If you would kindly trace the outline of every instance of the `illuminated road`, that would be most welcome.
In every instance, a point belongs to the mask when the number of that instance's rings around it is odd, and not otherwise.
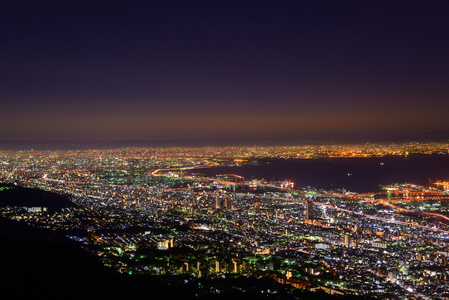
[[[403,225],[418,227],[440,232],[449,233],[449,231],[433,227],[386,218],[372,215],[368,215],[363,213],[342,208],[333,205],[317,202],[313,202],[314,204],[348,213],[362,216],[370,218]],[[80,184],[99,185],[131,189],[139,189],[152,190],[152,187],[146,188],[138,186],[118,185],[114,184],[96,183],[92,183],[51,179],[46,174],[41,178],[45,181],[51,181],[66,184]],[[419,213],[442,218],[449,221],[449,217],[439,214],[411,210],[399,207],[393,204],[389,203],[387,199],[375,199],[373,198],[368,200],[388,206],[399,212]],[[254,183],[239,182],[239,183],[214,178],[185,176],[179,176],[179,178],[193,180],[201,180],[205,181],[216,182],[227,185],[241,185],[250,187],[254,187]],[[150,176],[160,176],[173,177],[168,174],[160,174],[160,172],[175,170],[197,169],[210,168],[219,165],[218,163],[212,163],[211,165],[189,166],[179,167],[173,168],[159,169],[152,171]],[[301,193],[305,192],[293,189],[289,189],[267,184],[256,184],[256,186],[273,188],[282,191]],[[301,202],[305,203],[307,200],[303,199],[299,199],[276,197],[271,197],[257,196],[254,197],[278,200]],[[352,196],[345,197],[339,193],[329,193],[317,194],[322,197],[329,196],[348,198],[354,200]]]
[[[314,204],[325,207],[341,211],[366,217],[368,218],[380,220],[392,223],[423,228],[430,230],[442,232],[447,233],[449,233],[449,231],[437,228],[422,225],[414,223],[412,223],[396,220],[386,218],[382,217],[365,214],[363,213],[350,210],[336,206],[331,205],[318,202],[311,202]],[[271,197],[255,196],[257,197],[264,198],[268,198],[278,200],[301,202],[305,203],[308,200],[298,199],[289,198],[275,197]]]
[[[184,170],[201,169],[215,167],[219,166],[219,163],[206,161],[208,163],[210,163],[210,165],[199,165],[178,167],[170,168],[157,169],[151,172],[150,175],[151,176],[167,176],[169,175],[161,174],[157,174],[160,172],[165,171],[180,170]]]
[[[418,227],[430,230],[442,232],[449,233],[448,231],[434,227],[431,227],[423,225],[396,220],[386,218],[377,216],[369,215],[359,212],[353,211],[335,206],[318,202],[313,202],[314,204],[345,212],[383,221],[404,225]],[[238,185],[253,186],[253,183],[238,183],[211,178],[203,177],[199,178],[187,177],[179,177],[181,178],[203,180],[218,182],[223,184],[234,185]],[[391,207],[395,209],[407,212],[419,212],[398,207],[390,203],[385,200],[379,199],[370,199],[370,201],[379,201],[383,204]],[[257,186],[275,188],[283,191],[287,191],[299,193],[303,193],[305,192],[293,189],[288,189],[271,185],[265,184],[257,184]],[[308,200],[299,199],[276,197],[265,197],[256,195],[255,197],[265,198],[269,198],[277,200],[293,201],[298,202],[302,202],[304,203]],[[331,196],[329,195],[345,198],[339,193],[324,193],[317,196]],[[449,221],[449,218],[443,215],[438,214],[434,213],[423,213],[426,214],[431,215],[443,218]],[[172,168],[168,169],[159,169],[153,172],[153,173],[165,170],[180,169],[186,169],[184,168]],[[193,166],[194,170],[200,167]],[[202,166],[204,167],[210,167],[212,166]],[[162,174],[160,176],[168,176]],[[368,194],[372,195],[373,193]]]
[[[114,187],[132,189],[155,190],[154,189],[154,187],[148,187],[124,185],[110,184],[108,184],[100,182],[94,182],[76,181],[62,180],[58,179],[54,179],[48,178],[48,174],[43,174],[45,175],[41,178],[45,181],[57,182],[58,183],[70,185],[82,185],[99,186],[103,186]]]

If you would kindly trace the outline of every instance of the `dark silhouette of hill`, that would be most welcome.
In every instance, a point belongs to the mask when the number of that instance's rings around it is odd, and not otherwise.
[[[21,223],[0,218],[0,257],[1,261],[0,276],[0,282],[2,282],[2,299],[128,299],[132,297],[139,297],[143,294],[153,295],[157,298],[162,297],[178,297],[178,289],[174,289],[156,278],[144,277],[140,278],[118,274],[102,265],[100,261],[76,245],[71,244],[62,237],[47,231],[33,228]]]
[[[11,185],[0,184],[0,187],[9,187],[11,188],[0,192],[0,206],[3,207],[7,206],[26,207],[46,207],[50,210],[54,211],[58,211],[65,207],[74,207],[76,206],[67,196],[54,193],[37,189],[27,188]]]

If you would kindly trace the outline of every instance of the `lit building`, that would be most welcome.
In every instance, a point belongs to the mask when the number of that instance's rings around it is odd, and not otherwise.
[[[215,207],[216,209],[220,209],[221,207],[221,202],[219,197],[217,197],[216,200]]]
[[[224,202],[225,208],[227,210],[231,210],[231,200],[228,196],[228,198],[226,198]]]
[[[350,245],[350,238],[348,234],[345,234],[344,237],[344,245],[349,247]]]
[[[313,205],[311,201],[309,200],[307,201],[306,202],[306,219],[308,220],[313,219],[313,208],[312,204]]]

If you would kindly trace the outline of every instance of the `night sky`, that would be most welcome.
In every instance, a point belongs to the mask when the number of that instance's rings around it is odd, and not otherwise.
[[[140,140],[153,141],[183,140],[262,141],[281,142],[286,139],[300,143],[312,139],[359,137],[367,141],[375,137],[449,137],[449,1],[281,1],[193,1],[12,1],[0,1],[0,143],[45,142],[106,142]]]

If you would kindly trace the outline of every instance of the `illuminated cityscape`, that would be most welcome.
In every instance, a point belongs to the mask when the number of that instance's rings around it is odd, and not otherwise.
[[[0,207],[0,298],[25,300],[132,299],[232,300],[385,299],[449,299],[449,17],[449,0],[256,0],[221,1],[193,0],[98,0],[36,1],[0,0]]]
[[[398,158],[403,160],[418,155],[448,157],[448,143],[415,143],[411,144],[272,147],[176,148],[129,148],[105,150],[27,151],[0,151],[2,194],[22,186],[66,195],[72,204],[57,208],[44,205],[1,205],[2,217],[61,233],[116,272],[135,276],[140,274],[189,276],[192,280],[199,278],[233,278],[244,277],[271,278],[284,286],[311,291],[321,290],[331,295],[366,295],[397,299],[419,297],[429,299],[448,292],[449,191],[441,179],[423,186],[410,183],[391,183],[374,192],[358,193],[343,189],[326,190],[318,187],[301,187],[301,183],[284,180],[269,181],[258,178],[247,179],[237,174],[200,175],[202,170],[208,170],[256,165],[265,160],[321,161],[331,159],[349,159]]]

